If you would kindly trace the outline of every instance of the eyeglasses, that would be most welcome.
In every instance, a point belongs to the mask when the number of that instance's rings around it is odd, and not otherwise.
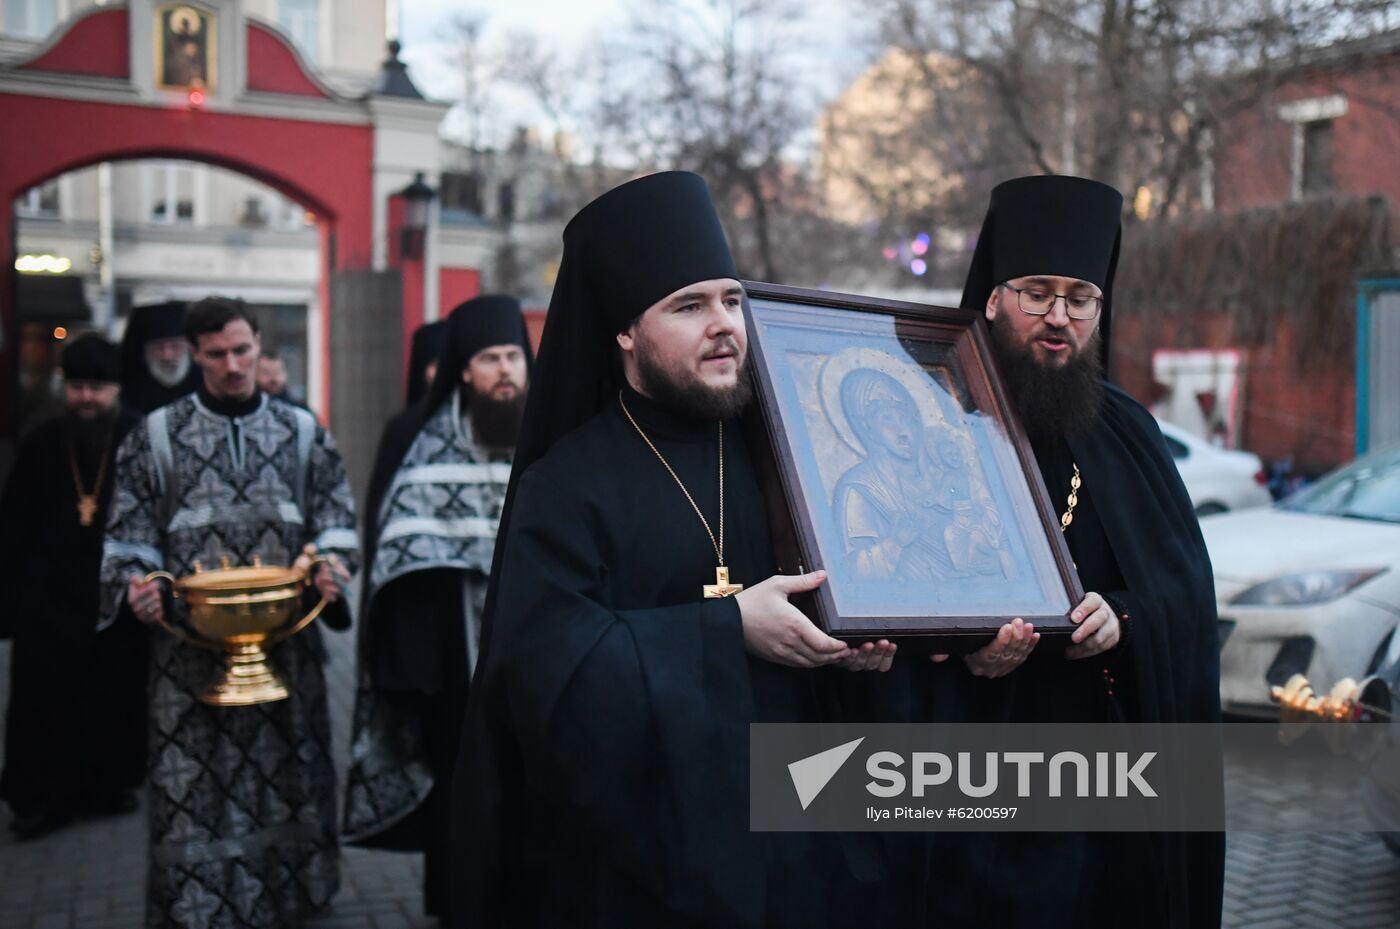
[[[1064,299],[1068,316],[1076,320],[1091,320],[1097,316],[1102,306],[1102,298],[1085,294],[1062,294],[1035,287],[1018,288],[1005,283],[1003,286],[1017,294],[1019,308],[1023,313],[1036,316],[1044,316],[1050,314],[1057,299]]]

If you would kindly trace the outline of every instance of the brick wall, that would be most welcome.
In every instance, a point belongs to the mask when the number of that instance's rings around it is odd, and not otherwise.
[[[1220,128],[1215,156],[1216,208],[1227,210],[1265,205],[1290,199],[1293,125],[1278,117],[1279,107],[1290,102],[1339,94],[1347,99],[1347,112],[1333,121],[1333,174],[1338,194],[1386,195],[1393,207],[1400,206],[1400,52],[1394,51],[1368,59],[1355,59],[1332,68],[1305,71],[1270,94],[1268,98]]]
[[[1309,473],[1320,473],[1353,459],[1355,443],[1355,372],[1350,368],[1314,369],[1298,365],[1296,338],[1288,318],[1279,318],[1270,344],[1252,347],[1244,346],[1234,337],[1229,317],[1223,313],[1203,312],[1154,317],[1136,314],[1113,321],[1114,379],[1140,401],[1150,404],[1157,397],[1152,382],[1152,352],[1161,348],[1242,349],[1245,361],[1240,448],[1259,454],[1268,463],[1291,457],[1295,466]],[[1341,325],[1354,325],[1350,320],[1338,320]]]

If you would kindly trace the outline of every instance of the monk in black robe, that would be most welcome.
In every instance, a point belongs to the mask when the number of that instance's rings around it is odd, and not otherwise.
[[[471,673],[478,657],[481,615],[525,397],[532,352],[519,302],[508,296],[484,296],[462,303],[450,315],[430,392],[386,432],[379,450],[366,516],[364,609],[359,630],[359,675],[342,836],[362,845],[425,852],[425,912],[442,914],[449,882],[447,851],[451,775],[461,735]]]
[[[631,181],[591,203],[571,221],[534,377],[494,563],[482,659],[473,687],[455,784],[453,817],[456,890],[449,926],[740,927],[826,925],[829,896],[843,870],[827,837],[750,832],[747,796],[749,723],[816,719],[821,669],[887,670],[894,648],[883,641],[852,649],[822,633],[787,601],[788,594],[817,587],[824,575],[776,576],[763,500],[736,418],[749,394],[742,296],[732,258],[704,183],[693,174],[667,173]]]
[[[165,303],[140,306],[133,308],[123,335],[121,346],[123,405],[140,415],[145,415],[194,391],[200,382],[199,372],[193,362],[184,332],[184,322],[187,304],[171,300]]]
[[[421,428],[424,418],[423,404],[434,379],[439,357],[446,344],[447,321],[440,320],[417,327],[412,337],[405,393],[405,407],[387,422],[382,433],[371,474],[365,520],[367,538],[376,535],[374,524],[378,507],[399,463],[400,458]]]
[[[446,345],[448,332],[448,322],[444,319],[421,325],[415,330],[411,339],[409,364],[406,381],[406,407],[411,408],[426,398],[436,375],[439,359]]]
[[[131,811],[137,807],[133,789],[144,779],[146,631],[132,620],[99,632],[99,567],[114,472],[113,457],[122,438],[137,420],[118,404],[119,359],[117,347],[96,335],[83,335],[66,345],[62,358],[66,413],[36,427],[23,441],[0,502],[0,586],[10,598],[0,615],[0,632],[13,639],[10,700],[5,731],[5,767],[0,779],[0,795],[16,814],[11,829],[21,838],[35,837],[60,826],[77,814]]]
[[[1087,596],[1071,615],[1081,625],[1069,639],[1036,640],[1031,653],[1001,664],[957,659],[906,677],[914,720],[947,722],[1210,723],[1219,721],[1217,616],[1209,561],[1192,507],[1152,415],[1124,392],[1105,382],[1113,282],[1119,249],[1121,194],[1103,184],[1072,177],[1026,177],[995,188],[963,295],[963,307],[985,313],[1013,408],[1023,423],[1057,515],[1068,515],[1065,537]],[[1222,834],[1085,833],[932,835],[924,923],[929,926],[1086,927],[1208,927],[1220,925],[1224,851]]]

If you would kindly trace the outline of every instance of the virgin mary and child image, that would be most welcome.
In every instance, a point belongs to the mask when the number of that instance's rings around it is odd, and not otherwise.
[[[861,367],[849,371],[840,380],[839,407],[863,458],[844,472],[835,485],[832,502],[852,576],[862,580],[946,581],[960,578],[993,577],[1015,580],[1018,571],[1006,544],[1001,516],[975,464],[969,460],[970,435],[946,423],[929,425],[907,387],[897,378],[877,368]]]

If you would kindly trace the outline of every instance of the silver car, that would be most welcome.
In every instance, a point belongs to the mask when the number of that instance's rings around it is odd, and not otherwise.
[[[1172,423],[1159,419],[1158,423],[1197,514],[1202,516],[1252,507],[1267,506],[1272,502],[1263,466],[1258,456],[1252,453],[1218,448],[1205,440]]]
[[[1400,449],[1400,445],[1368,454],[1273,507],[1228,513],[1203,519],[1201,525],[1213,565],[1221,629],[1221,697],[1226,713],[1275,716],[1269,687],[1283,684],[1295,673],[1305,674],[1320,694],[1344,677],[1361,678],[1378,670],[1400,619]]]

